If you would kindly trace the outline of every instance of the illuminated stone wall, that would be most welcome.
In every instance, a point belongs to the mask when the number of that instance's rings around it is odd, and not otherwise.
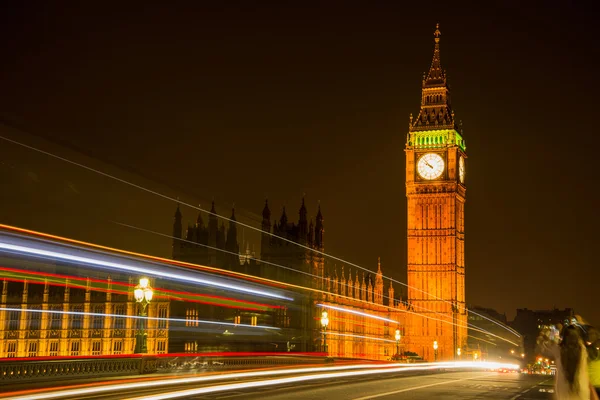
[[[135,342],[135,320],[127,317],[137,315],[137,305],[133,297],[132,284],[128,294],[118,294],[121,284],[112,282],[109,278],[104,284],[103,291],[93,290],[90,280],[77,283],[66,281],[64,285],[31,283],[26,280],[18,281],[1,280],[2,294],[0,300],[0,357],[75,356],[134,354]],[[147,346],[149,354],[164,353],[168,352],[168,321],[149,320],[146,331],[148,335]],[[150,304],[147,310],[149,317],[169,318],[169,303],[157,301]],[[32,312],[18,311],[27,309],[36,310]],[[114,313],[124,317],[114,317]],[[84,314],[68,314],[72,312]],[[14,289],[9,291],[9,285]]]

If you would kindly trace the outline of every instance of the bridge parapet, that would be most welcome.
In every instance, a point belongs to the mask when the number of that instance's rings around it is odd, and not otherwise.
[[[218,355],[202,354],[180,354],[152,356],[128,355],[105,357],[79,357],[75,358],[61,357],[13,358],[0,360],[0,385],[24,382],[34,382],[55,381],[65,379],[78,379],[82,380],[103,377],[159,373],[215,371],[237,369],[248,369],[281,366],[287,365],[292,366],[297,365],[322,364],[326,362],[326,357],[312,354],[308,355],[269,354],[239,355],[232,353],[231,355],[223,354]]]

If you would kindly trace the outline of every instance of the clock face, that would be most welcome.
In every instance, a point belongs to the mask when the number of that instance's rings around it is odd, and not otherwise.
[[[445,164],[443,158],[439,154],[435,153],[427,153],[420,157],[417,164],[417,171],[419,175],[423,178],[428,180],[432,180],[440,177],[443,173]]]
[[[465,162],[463,157],[461,156],[460,155],[459,162],[459,179],[461,183],[464,183],[465,181]]]

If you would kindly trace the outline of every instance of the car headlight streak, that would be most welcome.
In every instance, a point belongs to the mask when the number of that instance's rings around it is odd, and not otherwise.
[[[123,383],[73,389],[65,389],[57,391],[45,391],[41,393],[10,397],[14,400],[32,400],[55,399],[67,397],[75,398],[90,395],[109,392],[117,392],[121,390],[131,390],[142,388],[169,386],[181,384],[198,383],[227,380],[307,373],[314,375],[292,377],[249,382],[244,382],[214,386],[204,387],[150,396],[139,397],[139,399],[152,399],[156,400],[181,397],[239,389],[304,381],[353,376],[423,370],[472,368],[473,369],[496,369],[500,368],[513,369],[518,369],[519,365],[488,362],[472,362],[459,361],[455,362],[424,363],[417,366],[400,366],[396,363],[382,364],[361,364],[345,366],[300,368],[265,371],[254,371],[206,376],[150,380],[139,382]],[[363,369],[356,371],[347,371],[347,370]]]
[[[352,314],[364,316],[368,318],[376,319],[388,322],[397,324],[399,322],[398,321],[387,318],[358,311],[350,309],[324,304],[317,304],[317,306],[325,308],[327,308],[335,310]]]
[[[141,267],[108,261],[68,254],[25,246],[0,242],[0,250],[56,259],[93,265],[108,268],[117,269],[143,275],[148,275],[210,286],[272,298],[293,301],[293,299],[273,292],[265,291],[251,288],[203,278],[183,275],[153,269],[146,267]]]
[[[52,310],[31,309],[13,308],[5,307],[7,308],[0,307],[0,311],[14,311],[21,312],[42,313],[46,313],[66,315],[98,316],[133,319],[137,319],[158,321],[181,322],[191,322],[189,320],[178,318],[168,318],[141,316],[100,313],[82,312],[74,311]],[[194,323],[202,324],[223,325],[237,327],[258,328],[280,330],[278,327],[243,324],[237,324],[230,322],[221,321],[199,320],[193,319]]]

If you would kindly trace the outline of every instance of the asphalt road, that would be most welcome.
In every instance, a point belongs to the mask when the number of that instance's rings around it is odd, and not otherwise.
[[[214,394],[215,395],[187,397],[190,399],[206,399],[217,400],[221,399],[276,400],[320,400],[325,399],[348,400],[360,400],[379,399],[383,400],[400,399],[504,399],[517,400],[552,399],[553,377],[512,373],[482,372],[450,372],[441,374],[429,375],[385,377],[374,378],[354,378],[347,380],[337,380],[333,382],[307,382],[302,384]]]
[[[112,399],[143,399],[170,392],[179,392],[184,395],[178,398],[205,400],[245,399],[254,400],[310,400],[333,399],[337,400],[404,399],[499,399],[521,400],[552,399],[553,377],[538,375],[526,375],[518,373],[483,372],[441,372],[433,373],[421,371],[407,372],[380,373],[313,380],[312,378],[301,382],[273,382],[271,381],[287,377],[259,377],[244,379],[227,379],[203,383],[187,381],[184,375],[174,375],[186,380],[177,384],[158,387],[149,384],[154,380],[163,378],[147,376],[141,386],[136,388],[115,388],[99,393],[78,393],[67,397],[81,400]],[[203,388],[219,390],[210,394],[201,394],[181,393],[181,391],[198,390]],[[250,387],[250,385],[269,381],[278,385]],[[309,373],[291,375],[297,377],[317,375]],[[42,399],[48,395],[42,393]],[[11,398],[11,394],[5,393]]]

